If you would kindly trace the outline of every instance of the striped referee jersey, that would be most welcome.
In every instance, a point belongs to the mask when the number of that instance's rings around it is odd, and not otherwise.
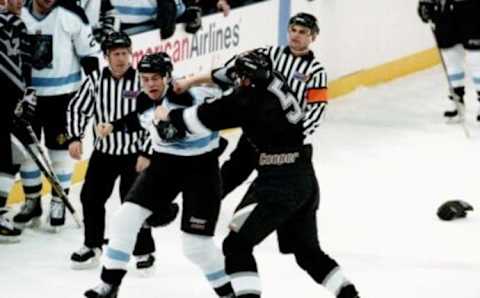
[[[304,113],[304,135],[307,136],[314,133],[315,130],[319,125],[326,107],[328,98],[327,91],[327,76],[324,68],[321,63],[316,60],[312,51],[300,56],[295,56],[290,50],[288,46],[284,47],[272,46],[273,47],[259,48],[258,50],[263,52],[271,58],[274,70],[284,76],[297,101],[303,109]],[[213,70],[212,75],[213,80],[218,84],[222,85],[222,88],[228,88],[232,81],[228,69],[232,68],[237,55],[226,62],[224,66]]]
[[[327,92],[327,77],[326,72],[323,66],[319,61],[315,59],[313,52],[311,51],[304,55],[296,56],[291,52],[288,46],[283,47],[273,46],[264,48],[265,53],[270,56],[273,63],[273,68],[284,76],[298,101],[305,111],[304,122],[304,135],[311,135],[319,125],[327,104],[328,97]]]
[[[95,81],[90,77],[85,80],[79,90],[69,104],[67,111],[67,131],[71,139],[78,140],[83,138],[85,131],[91,117],[94,117],[94,127],[100,123],[110,123],[136,111],[137,107],[136,96],[141,92],[140,79],[137,71],[131,67],[127,71],[122,78],[118,79],[113,77],[108,67],[105,67],[102,72],[99,78]],[[94,130],[94,149],[103,153],[111,155],[124,155],[133,154],[140,152],[152,153],[151,144],[146,131],[116,131],[104,138],[99,138]]]

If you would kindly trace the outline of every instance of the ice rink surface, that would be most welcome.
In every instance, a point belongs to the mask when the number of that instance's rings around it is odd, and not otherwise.
[[[435,215],[436,208],[443,202],[452,199],[465,199],[480,210],[479,174],[480,170],[480,127],[475,120],[478,104],[470,87],[467,93],[468,126],[472,137],[467,139],[459,125],[447,125],[441,115],[448,104],[446,97],[446,85],[440,66],[389,83],[359,90],[331,102],[326,118],[315,136],[315,165],[321,188],[321,205],[318,213],[320,238],[323,248],[342,265],[346,274],[357,286],[363,298],[480,298],[480,217],[478,209],[470,213],[467,219],[451,222],[440,222]],[[70,217],[65,229],[58,234],[51,234],[42,230],[25,230],[20,244],[0,245],[0,298],[30,298],[37,297],[60,298],[81,297],[86,289],[98,283],[100,270],[74,271],[69,268],[69,255],[81,246],[83,231],[76,229]],[[180,243],[178,218],[172,225],[155,231],[157,265],[155,276],[144,278],[135,270],[132,261],[120,292],[119,298],[204,298],[215,297],[201,273],[182,256]],[[283,256],[278,253],[275,236],[271,236],[255,250],[263,285],[265,298],[325,298],[332,297],[297,267],[292,256]],[[220,244],[227,231],[226,226],[234,208],[248,186],[244,184],[225,201],[217,228],[216,240]],[[76,207],[81,210],[78,196],[81,186],[75,186],[70,197]],[[111,198],[108,204],[108,218],[119,205],[118,198]],[[229,134],[231,149],[238,134]]]

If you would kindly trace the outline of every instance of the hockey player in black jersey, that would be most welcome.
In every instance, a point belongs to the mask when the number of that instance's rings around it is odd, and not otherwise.
[[[480,103],[480,19],[479,15],[480,9],[480,1],[476,0],[419,0],[418,12],[422,21],[431,25],[440,53],[443,58],[445,70],[448,76],[449,84],[451,88],[449,97],[455,105],[453,109],[445,112],[444,116],[452,120],[463,121],[464,117],[465,109],[464,97],[465,93],[465,66],[466,64],[473,79],[474,86],[478,99]],[[480,122],[480,109],[476,120]]]
[[[142,82],[143,92],[137,96],[137,112],[99,127],[99,134],[106,135],[113,131],[135,131],[143,127],[148,130],[153,148],[150,166],[140,174],[127,195],[125,201],[117,212],[111,223],[109,242],[105,254],[101,276],[102,282],[96,287],[87,291],[84,295],[89,298],[117,298],[117,293],[126,270],[128,261],[133,250],[138,231],[146,221],[150,225],[161,224],[173,201],[182,192],[181,232],[182,248],[184,255],[200,269],[216,293],[220,297],[231,297],[233,291],[224,269],[224,259],[221,249],[217,247],[213,238],[221,204],[218,158],[219,137],[217,132],[210,132],[195,134],[183,134],[155,120],[154,112],[157,105],[169,108],[188,107],[202,102],[210,95],[208,91],[200,88],[193,89],[181,95],[172,92],[171,77],[173,66],[169,56],[164,53],[157,53],[143,57],[138,66]]]
[[[0,242],[14,242],[19,240],[20,230],[15,228],[12,223],[6,216],[7,210],[6,205],[8,195],[14,183],[14,175],[18,172],[18,167],[14,164],[11,139],[14,125],[14,110],[18,103],[21,99],[27,87],[30,86],[31,76],[30,58],[26,27],[19,17],[22,5],[22,0],[0,0],[0,37],[2,41],[0,44],[0,81],[2,85],[2,91],[4,95],[0,103],[0,213]]]
[[[300,12],[290,18],[288,28],[288,46],[273,46],[259,49],[267,54],[272,61],[274,70],[279,72],[287,79],[287,83],[292,90],[297,102],[305,110],[303,126],[303,132],[305,136],[312,135],[320,124],[328,103],[327,84],[327,75],[323,66],[316,58],[309,46],[318,38],[319,28],[317,20],[312,14]],[[223,186],[223,197],[225,197],[247,179],[254,170],[257,157],[255,150],[243,134],[234,151],[230,154],[230,158],[222,165],[221,170]],[[201,75],[176,81],[176,91],[181,92],[190,86],[202,83],[216,83],[227,89],[234,83],[229,76],[232,58],[225,65],[205,75]]]
[[[359,296],[353,284],[347,280],[336,261],[323,252],[319,245],[316,214],[319,203],[319,189],[311,160],[312,156],[312,146],[304,144],[305,137],[303,133],[304,112],[282,76],[273,70],[270,59],[264,54],[258,51],[250,51],[236,58],[232,76],[237,78],[237,87],[215,101],[188,108],[169,109],[158,106],[155,112],[157,119],[170,123],[179,131],[189,133],[205,133],[227,128],[240,127],[257,152],[256,168],[259,174],[237,208],[229,226],[231,231],[223,242],[223,249],[226,259],[226,271],[229,275],[236,297],[252,298],[261,296],[260,280],[255,259],[253,255],[253,248],[276,230],[278,238],[281,253],[293,253],[299,266],[306,271],[318,283],[322,285],[338,298],[353,298]]]

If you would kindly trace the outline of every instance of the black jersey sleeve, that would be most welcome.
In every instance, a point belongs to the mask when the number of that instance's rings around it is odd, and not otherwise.
[[[240,127],[248,119],[251,114],[251,109],[253,97],[249,89],[232,90],[229,94],[225,94],[220,99],[185,109],[180,109],[172,110],[169,115],[170,119],[174,126],[180,129],[189,131],[191,133],[201,133],[207,131],[216,131],[228,128]]]

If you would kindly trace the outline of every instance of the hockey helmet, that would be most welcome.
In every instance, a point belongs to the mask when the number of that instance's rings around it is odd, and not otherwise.
[[[465,218],[467,214],[467,211],[472,211],[473,207],[468,203],[464,201],[460,200],[452,200],[444,203],[438,208],[437,212],[437,216],[441,219],[447,221],[460,218]]]
[[[173,65],[170,57],[167,53],[163,52],[156,53],[143,56],[138,65],[139,72],[150,73],[159,73],[162,77],[166,76],[171,77],[171,73],[173,70]]]
[[[301,12],[295,15],[290,18],[289,23],[289,27],[295,25],[300,25],[310,29],[314,35],[319,33],[319,26],[318,26],[316,17],[310,14]]]
[[[115,48],[130,48],[132,44],[130,37],[124,32],[120,31],[118,32],[114,31],[114,32],[109,33],[105,38],[101,45],[102,50],[105,55],[106,55],[108,50]]]
[[[240,78],[247,78],[251,80],[256,83],[268,80],[272,74],[272,63],[270,58],[264,53],[258,50],[252,50],[239,55],[235,60],[234,71],[235,75]]]

